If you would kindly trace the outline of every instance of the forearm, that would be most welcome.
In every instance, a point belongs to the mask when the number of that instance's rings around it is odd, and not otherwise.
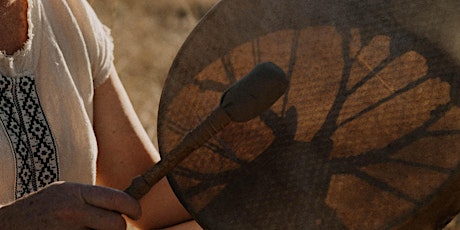
[[[143,212],[142,217],[138,220],[132,223],[141,229],[160,229],[179,224],[192,219],[190,215],[181,204],[173,192],[166,178],[164,178],[154,185],[150,191],[140,200]]]
[[[202,229],[198,224],[196,221],[188,221],[177,225],[166,228],[163,230],[202,230]]]
[[[128,187],[133,178],[143,173],[157,161],[156,157],[158,153],[146,136],[145,132],[140,123],[115,72],[114,72],[107,81],[96,89],[94,101],[94,126],[99,148],[98,160],[97,183],[106,186],[117,188],[122,190]],[[153,187],[140,201],[142,208],[142,219],[132,223],[141,229],[162,228],[174,225],[191,219],[191,217],[180,203],[175,195],[166,179],[163,179]]]

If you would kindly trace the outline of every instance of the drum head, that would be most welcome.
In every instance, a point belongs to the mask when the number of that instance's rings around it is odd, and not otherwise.
[[[178,144],[183,136],[194,127],[218,105],[223,91],[246,74],[258,63],[269,61],[279,65],[287,74],[290,85],[284,96],[260,116],[246,123],[232,123],[182,162],[168,177],[179,199],[203,228],[211,229],[384,229],[421,226],[441,226],[459,210],[460,126],[460,69],[458,64],[445,49],[414,33],[399,23],[387,1],[283,0],[223,0],[218,3],[197,26],[181,48],[169,73],[162,96],[159,111],[159,150],[164,156]],[[405,7],[418,7],[416,3]]]

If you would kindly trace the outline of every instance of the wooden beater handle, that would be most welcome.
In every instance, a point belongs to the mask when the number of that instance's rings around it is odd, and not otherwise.
[[[283,95],[287,88],[289,83],[283,71],[277,66],[269,61],[258,65],[246,76],[237,82],[224,92],[219,106],[212,111],[200,124],[185,136],[176,148],[166,155],[154,166],[143,174],[134,178],[131,184],[125,191],[133,197],[139,199],[145,195],[155,183],[168,174],[171,170],[191,153],[220,131],[232,121],[243,122],[253,119],[269,108]]]

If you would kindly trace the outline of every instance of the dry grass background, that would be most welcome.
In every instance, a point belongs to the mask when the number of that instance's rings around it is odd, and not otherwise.
[[[104,23],[112,30],[115,46],[115,65],[136,111],[151,140],[157,145],[156,138],[156,124],[158,103],[160,99],[163,83],[176,54],[180,47],[199,20],[218,0],[137,0],[133,1],[121,0],[88,0]],[[460,217],[448,224],[444,230],[460,230]]]
[[[157,109],[164,80],[175,56],[183,42],[199,20],[218,0],[137,0],[133,1],[121,0],[88,0],[93,7],[103,23],[111,29],[115,45],[115,65],[122,81],[129,95],[135,109],[144,127],[152,140],[156,140],[156,129]]]

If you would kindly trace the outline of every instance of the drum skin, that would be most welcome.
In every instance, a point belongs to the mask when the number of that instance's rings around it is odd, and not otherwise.
[[[193,30],[178,53],[166,80],[159,108],[158,132],[160,153],[164,156],[179,143],[182,137],[194,127],[218,105],[222,93],[259,63],[270,61],[281,67],[287,74],[290,85],[285,95],[259,117],[244,123],[232,123],[181,163],[168,177],[177,196],[201,226],[206,229],[440,229],[460,210],[460,65],[452,44],[420,32],[424,28],[437,26],[418,22],[416,29],[400,6],[393,5],[393,1],[280,0],[223,0],[216,5]],[[403,6],[411,13],[427,1],[413,1]]]

